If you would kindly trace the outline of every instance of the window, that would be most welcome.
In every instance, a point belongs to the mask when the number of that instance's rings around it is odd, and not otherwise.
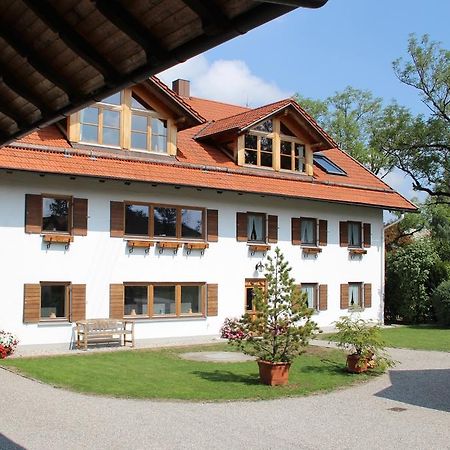
[[[255,291],[257,288],[265,290],[266,288],[266,279],[245,279],[245,312],[252,314],[256,312],[255,302],[254,304]]]
[[[67,234],[71,232],[71,202],[69,198],[45,197],[42,197],[42,232],[68,233]]]
[[[348,224],[348,246],[351,247],[358,247],[358,248],[362,246],[361,226],[361,222],[353,222],[349,221]]]
[[[149,151],[159,153],[167,153],[167,121],[157,117],[158,113],[150,108],[133,93],[131,104],[131,149]]]
[[[67,319],[69,315],[69,283],[41,283],[41,295],[40,314],[41,320],[52,319]]]
[[[133,316],[138,315],[148,315],[148,286],[125,286],[124,289],[125,302],[124,307],[124,314]]]
[[[280,147],[275,149],[273,146],[274,130],[274,125],[272,120],[267,120],[253,127],[244,137],[244,164],[253,165],[263,167],[279,167],[284,170],[305,172],[305,145],[301,143],[287,127],[276,119],[273,120],[277,120],[281,127],[280,140]],[[274,155],[278,155],[279,149],[279,161],[275,159]]]
[[[338,166],[325,156],[319,153],[315,153],[313,157],[313,159],[314,163],[327,173],[337,175],[346,175],[346,172]]]
[[[248,242],[266,242],[266,218],[265,214],[259,213],[247,213],[247,238]]]
[[[143,205],[136,205],[127,204],[125,207],[125,234],[141,236],[147,236],[149,232],[149,206]]]
[[[314,309],[318,309],[317,292],[317,284],[313,283],[307,283],[303,284],[302,282],[301,287],[301,292],[307,295],[307,303],[308,307]]]
[[[134,284],[131,283],[124,286],[124,316],[162,317],[166,316],[170,317],[187,316],[195,315],[199,316],[204,314],[204,297],[205,285],[201,283],[166,283],[162,284],[158,283]]]
[[[205,210],[201,208],[174,206],[163,206],[148,204],[131,204],[125,203],[125,235],[131,236],[148,237],[153,238],[197,240],[203,240],[205,237]]]
[[[300,218],[300,237],[302,245],[306,245],[317,246],[317,239],[316,234],[317,223],[316,219],[312,218]]]
[[[359,308],[363,307],[362,296],[362,283],[349,283],[348,287],[349,303],[349,308]]]
[[[120,127],[122,106],[121,105],[121,94],[117,93],[101,101],[94,106],[83,109],[80,113],[80,140],[83,142],[100,144],[110,146],[120,146]]]

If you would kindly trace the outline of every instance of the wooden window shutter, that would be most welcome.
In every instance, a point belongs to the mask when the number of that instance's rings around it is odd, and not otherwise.
[[[110,284],[110,318],[115,319],[123,319],[124,315],[124,284]]]
[[[207,241],[213,242],[217,242],[218,240],[218,210],[214,210],[208,209],[207,212]]]
[[[72,284],[71,287],[71,314],[70,321],[74,322],[86,319],[86,284]]]
[[[292,245],[300,245],[301,243],[300,235],[301,233],[301,222],[300,218],[292,218],[291,221],[291,239]]]
[[[328,234],[327,220],[319,220],[319,236],[318,243],[319,241],[319,246],[326,246],[327,244],[327,232]]]
[[[42,199],[41,195],[30,194],[26,194],[25,201],[25,232],[28,233],[39,234],[42,230]]]
[[[340,245],[342,247],[348,247],[348,223],[346,222],[339,222]]]
[[[124,237],[124,203],[120,202],[110,201],[110,237]]]
[[[23,323],[38,323],[40,320],[41,294],[41,289],[40,284],[24,284],[24,302]]]
[[[247,241],[247,213],[237,212],[236,215],[236,239],[241,242],[243,241]]]
[[[363,243],[364,247],[370,247],[371,245],[371,224],[369,223],[364,223],[363,226]]]
[[[207,316],[217,316],[218,314],[218,284],[207,284]]]
[[[320,284],[319,287],[319,311],[322,311],[327,310],[328,285],[325,284]]]
[[[268,233],[267,237],[269,243],[277,243],[278,239],[278,216],[273,215],[269,215],[268,218]]]
[[[367,308],[371,308],[372,304],[372,285],[369,283],[365,284],[364,285],[364,307]]]
[[[73,235],[86,236],[87,234],[87,230],[88,208],[88,199],[73,198]]]
[[[340,287],[340,309],[348,309],[349,305],[349,288],[348,284],[341,284]]]

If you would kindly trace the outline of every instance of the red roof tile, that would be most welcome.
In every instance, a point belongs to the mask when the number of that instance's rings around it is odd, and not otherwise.
[[[250,108],[209,100],[193,97],[183,98],[185,102],[189,104],[192,108],[199,112],[205,119],[209,121],[213,120],[217,120],[244,112],[250,110]]]
[[[6,147],[0,154],[0,167],[7,169],[59,174],[74,175],[132,181],[148,182],[242,192],[320,200],[331,202],[339,202],[392,209],[414,210],[415,206],[391,189],[366,189],[319,182],[302,178],[284,178],[280,176],[269,177],[249,170],[216,169],[176,163],[162,163],[121,159],[113,156],[98,156],[94,159],[88,155],[75,152],[69,157],[63,153],[21,148]]]
[[[56,125],[51,125],[43,129],[39,129],[16,141],[18,143],[38,145],[49,147],[71,148],[71,146],[62,132]]]

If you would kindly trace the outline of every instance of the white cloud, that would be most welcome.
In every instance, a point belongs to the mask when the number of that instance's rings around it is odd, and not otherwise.
[[[282,90],[276,83],[267,81],[252,73],[247,64],[241,60],[217,60],[211,63],[202,54],[167,70],[158,75],[167,85],[171,86],[172,81],[179,78],[190,80],[191,84],[191,95],[193,96],[246,106],[255,107],[259,106],[289,97],[293,94]]]
[[[427,195],[419,191],[414,191],[413,189],[411,180],[408,176],[398,169],[395,169],[390,173],[383,179],[387,184],[400,193],[405,197],[410,200],[414,198],[418,199],[420,202],[424,201]]]

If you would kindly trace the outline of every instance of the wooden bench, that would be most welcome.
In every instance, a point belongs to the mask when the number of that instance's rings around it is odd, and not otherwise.
[[[121,344],[123,339],[123,345],[130,343],[133,348],[134,346],[134,321],[107,319],[88,319],[90,320],[76,321],[76,328],[77,338],[76,342],[77,348],[83,347],[86,351],[89,342],[93,342],[100,343],[117,341]],[[132,325],[128,330],[127,325]]]

